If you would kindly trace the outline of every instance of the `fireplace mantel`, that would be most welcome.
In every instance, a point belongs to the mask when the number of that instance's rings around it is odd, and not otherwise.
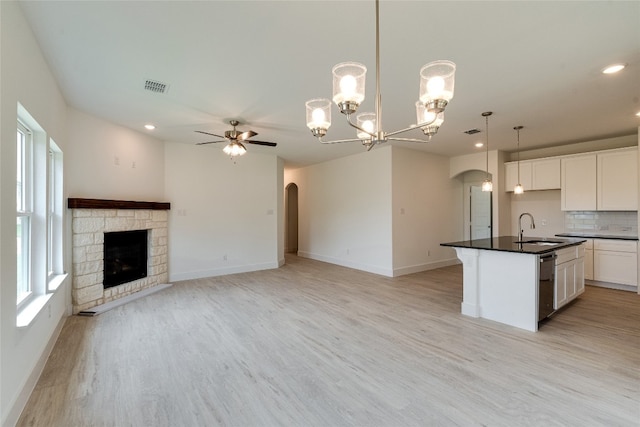
[[[170,203],[166,202],[127,201],[117,200],[94,199],[80,198],[68,198],[68,208],[73,209],[135,209],[158,210],[170,210]]]

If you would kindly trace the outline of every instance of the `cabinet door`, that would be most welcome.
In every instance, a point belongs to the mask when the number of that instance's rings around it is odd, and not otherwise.
[[[585,258],[579,258],[575,260],[574,267],[574,282],[573,293],[571,299],[573,299],[584,292],[585,286]]]
[[[518,183],[518,162],[512,162],[508,163],[505,163],[505,192],[513,192],[515,187]],[[533,189],[532,182],[532,162],[528,161],[522,161],[520,164],[520,183],[523,187],[525,191],[529,191]]]
[[[630,149],[605,153],[597,155],[598,190],[597,195],[597,210],[638,210],[638,158],[637,149]]]
[[[593,255],[593,249],[585,249],[584,266],[584,278],[588,280],[594,280],[593,267],[594,260]]]
[[[561,159],[561,209],[565,211],[578,210],[596,210],[597,205],[596,201],[596,154],[582,156],[568,157]]]
[[[555,285],[554,308],[556,310],[566,304],[567,300],[567,294],[566,290],[567,286],[567,267],[565,262],[564,264],[560,264],[555,267]]]
[[[594,250],[594,280],[635,286],[637,284],[637,254],[632,252],[621,252]]]
[[[549,159],[533,161],[531,163],[532,189],[534,190],[561,189],[561,172],[560,160],[558,157],[553,159]]]

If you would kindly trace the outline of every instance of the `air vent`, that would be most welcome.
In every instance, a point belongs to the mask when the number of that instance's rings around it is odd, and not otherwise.
[[[471,135],[482,132],[478,129],[476,128],[472,129],[470,129],[463,132],[466,134]]]
[[[168,89],[169,85],[168,84],[153,80],[146,80],[145,85],[145,90],[148,90],[155,93],[166,93]]]

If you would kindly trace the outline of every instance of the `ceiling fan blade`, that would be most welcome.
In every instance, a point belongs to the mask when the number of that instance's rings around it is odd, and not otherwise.
[[[250,130],[237,135],[237,139],[241,140],[245,140],[259,134],[255,132]]]
[[[203,145],[222,142],[228,142],[225,140],[221,140],[219,141],[212,141],[196,143],[196,145]]]
[[[246,140],[243,142],[247,143],[259,145],[274,147],[277,146],[277,143],[271,142],[260,141],[250,140]]]
[[[220,138],[225,138],[224,136],[211,133],[202,131],[195,131],[195,132],[208,135],[213,136]]]

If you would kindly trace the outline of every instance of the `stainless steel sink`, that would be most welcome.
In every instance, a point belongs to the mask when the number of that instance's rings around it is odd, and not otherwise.
[[[559,244],[562,242],[554,242],[543,240],[526,240],[524,241],[516,241],[513,243],[522,244],[530,244],[542,246],[554,246]]]

